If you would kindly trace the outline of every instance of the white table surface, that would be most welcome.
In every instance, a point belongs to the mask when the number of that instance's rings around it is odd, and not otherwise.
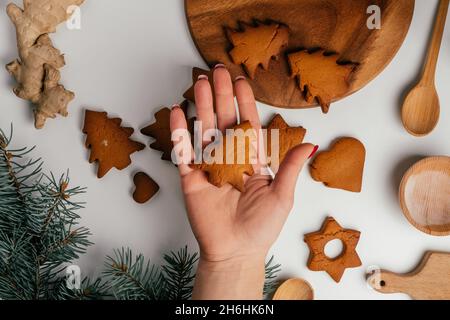
[[[39,146],[33,155],[45,159],[45,170],[59,174],[70,168],[72,183],[88,187],[88,193],[81,198],[88,203],[82,213],[82,223],[92,231],[95,244],[79,262],[85,275],[101,272],[105,256],[117,247],[128,246],[159,263],[163,253],[170,249],[177,249],[187,244],[195,251],[197,246],[186,218],[177,172],[171,163],[160,161],[160,153],[148,148],[132,157],[132,166],[120,172],[113,169],[102,181],[96,178],[96,168],[88,163],[88,151],[84,146],[85,137],[81,132],[85,108],[101,109],[124,119],[124,123],[136,129],[135,138],[147,144],[151,141],[137,131],[154,119],[153,115],[160,107],[177,102],[191,80],[191,66],[205,66],[191,39],[184,15],[183,0],[130,1],[96,0],[87,2],[82,8],[82,30],[69,32],[63,25],[53,37],[55,43],[66,55],[67,66],[63,70],[63,84],[78,95],[70,106],[70,118],[49,121],[44,131],[36,131],[33,126],[32,114],[26,102],[15,97],[11,90],[14,83],[6,71],[0,72],[0,127],[7,130],[12,121],[15,127],[14,146]],[[332,140],[341,136],[354,136],[366,143],[367,155],[363,192],[358,194],[329,189],[312,180],[307,170],[303,172],[297,189],[295,207],[279,239],[272,250],[277,262],[282,264],[282,277],[304,277],[314,286],[317,299],[406,299],[405,294],[381,295],[368,288],[365,282],[365,274],[368,267],[376,265],[397,272],[407,272],[414,268],[426,250],[450,250],[450,237],[432,237],[415,230],[404,217],[398,203],[397,192],[401,177],[408,167],[421,157],[435,155],[450,155],[450,34],[450,26],[446,28],[436,82],[441,101],[442,112],[439,126],[430,136],[419,139],[408,135],[403,128],[399,116],[400,105],[405,91],[416,79],[420,71],[437,4],[436,0],[418,0],[411,29],[398,55],[382,74],[361,91],[342,101],[334,104],[329,115],[324,116],[319,109],[307,110],[279,110],[262,104],[258,105],[262,119],[266,121],[278,111],[293,125],[302,125],[308,129],[307,140],[327,148]],[[357,250],[363,262],[363,267],[348,270],[338,285],[324,272],[311,272],[305,267],[309,252],[302,235],[319,229],[327,215],[333,216],[345,227],[360,230],[362,234]],[[143,169],[161,185],[161,192],[147,205],[137,205],[132,198],[132,174]],[[2,66],[16,57],[15,31],[4,10],[8,0],[0,0],[0,57]]]

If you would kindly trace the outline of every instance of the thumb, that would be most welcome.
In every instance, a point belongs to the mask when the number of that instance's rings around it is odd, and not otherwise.
[[[311,144],[304,144],[296,147],[290,151],[282,163],[272,185],[275,191],[284,197],[289,197],[289,199],[293,197],[298,178],[299,175],[306,161],[312,157],[317,151],[319,147]]]
[[[12,3],[10,3],[7,7],[7,13],[10,18],[15,25],[22,16],[23,14],[23,10],[16,5]]]

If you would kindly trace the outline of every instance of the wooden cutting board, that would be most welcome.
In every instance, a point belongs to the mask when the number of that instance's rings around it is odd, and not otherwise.
[[[229,57],[230,45],[225,32],[225,28],[239,28],[238,21],[250,23],[255,19],[263,21],[272,20],[286,24],[291,30],[290,43],[282,58],[271,63],[269,71],[258,70],[255,81],[250,81],[258,101],[271,105],[286,108],[303,108],[313,106],[304,100],[295,80],[291,78],[288,64],[285,58],[286,53],[305,48],[319,48],[340,53],[341,60],[361,63],[358,69],[353,75],[348,92],[339,99],[361,89],[377,76],[391,61],[404,41],[412,19],[415,1],[411,0],[248,0],[229,0],[225,1],[209,0],[185,0],[186,14],[192,37],[200,53],[210,67],[219,62],[226,64],[234,77],[245,74],[241,66],[234,65]],[[366,13],[369,5],[378,5],[381,10],[382,26],[380,30],[368,30],[367,20],[371,15]]]
[[[376,290],[381,293],[405,293],[417,300],[450,300],[450,253],[431,252],[427,252],[419,266],[413,271],[407,274],[402,275],[382,270],[383,271],[375,273],[368,278],[368,283]]]

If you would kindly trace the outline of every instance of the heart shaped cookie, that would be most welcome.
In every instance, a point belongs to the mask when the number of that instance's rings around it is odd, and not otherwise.
[[[366,152],[364,145],[358,140],[354,138],[341,138],[328,151],[318,154],[311,166],[311,174],[313,179],[317,181],[322,182],[328,187],[332,188],[341,189],[353,192],[361,192]]]
[[[149,201],[160,189],[158,184],[150,177],[146,173],[140,172],[134,176],[134,183],[136,188],[133,194],[133,197],[136,202],[140,204],[143,204]]]

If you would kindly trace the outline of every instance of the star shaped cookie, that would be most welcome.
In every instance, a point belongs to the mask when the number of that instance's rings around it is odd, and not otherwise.
[[[356,251],[356,249],[360,236],[360,231],[345,229],[340,226],[334,218],[330,217],[325,220],[325,221],[320,231],[319,231],[305,235],[304,240],[310,248],[310,255],[308,263],[308,268],[313,271],[325,271],[332,277],[335,282],[340,282],[346,268],[354,268],[362,265],[361,261]],[[343,251],[340,256],[334,259],[327,257],[324,251],[327,243],[337,239],[341,240],[343,244]]]
[[[272,151],[272,130],[279,130],[279,142],[278,140],[279,148],[279,164],[281,164],[290,150],[302,143],[307,132],[307,130],[302,127],[291,127],[288,125],[280,114],[277,114],[271,121],[267,128],[267,154],[270,158]]]

